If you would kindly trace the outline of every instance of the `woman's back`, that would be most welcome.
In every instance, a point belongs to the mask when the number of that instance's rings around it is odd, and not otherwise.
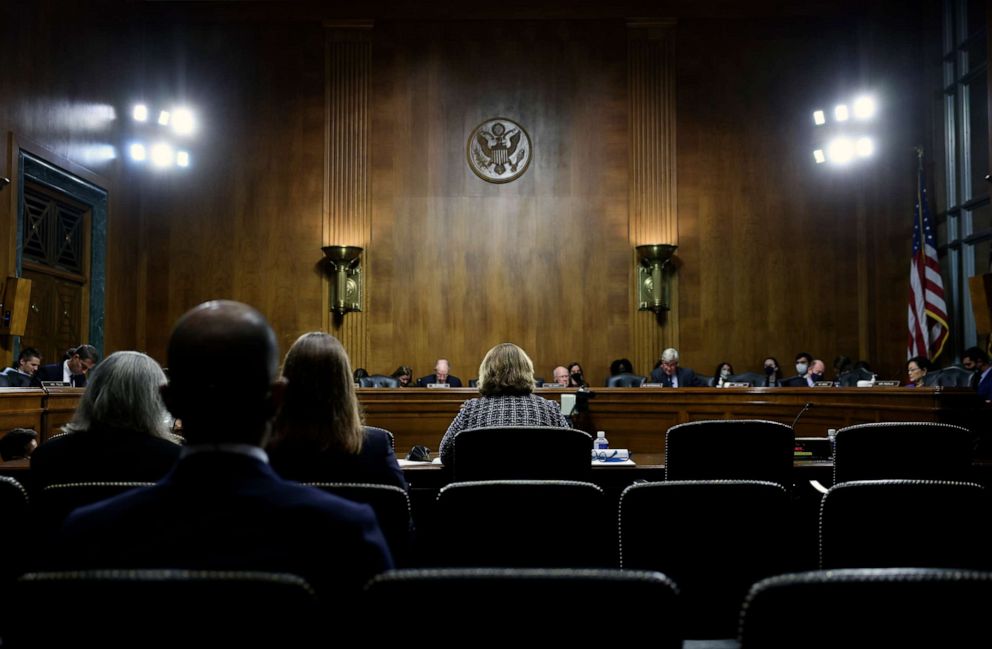
[[[324,450],[315,449],[311,443],[293,441],[291,434],[269,451],[270,462],[274,470],[283,478],[303,482],[339,482],[385,484],[407,489],[407,484],[397,460],[388,434],[384,430],[366,427],[361,450],[358,454],[332,448]]]

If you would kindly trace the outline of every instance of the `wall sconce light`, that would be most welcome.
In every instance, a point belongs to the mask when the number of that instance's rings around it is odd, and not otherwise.
[[[331,310],[341,316],[348,312],[361,312],[361,301],[362,287],[360,261],[363,248],[355,246],[323,246],[322,250],[334,276],[331,286]]]
[[[639,260],[638,279],[639,310],[659,313],[670,309],[668,273],[665,268],[670,264],[672,257],[678,246],[670,244],[649,244],[635,247]]]

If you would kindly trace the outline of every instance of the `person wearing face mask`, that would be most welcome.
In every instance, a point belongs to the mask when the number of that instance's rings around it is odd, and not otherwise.
[[[787,379],[781,380],[781,387],[806,387],[809,385],[808,380],[809,369],[813,361],[812,355],[807,352],[801,352],[795,356],[795,363],[796,375]]]
[[[766,378],[764,383],[764,387],[778,387],[780,384],[780,375],[781,373],[780,366],[776,358],[772,357],[766,357],[763,362]]]
[[[715,373],[714,371],[713,387],[724,387],[724,383],[734,374],[733,368],[731,364],[727,362],[721,362],[716,368]]]
[[[824,380],[825,369],[825,365],[822,360],[816,359],[810,365],[806,377],[806,384],[810,387],[814,387],[817,382]]]

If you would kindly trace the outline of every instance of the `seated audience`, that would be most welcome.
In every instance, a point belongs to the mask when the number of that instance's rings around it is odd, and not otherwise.
[[[734,373],[733,367],[730,363],[724,362],[717,366],[714,372],[713,387],[723,387],[724,384]]]
[[[583,368],[579,362],[572,362],[567,365],[569,376],[569,387],[581,388],[588,387],[588,383],[584,377]]]
[[[270,421],[281,403],[285,382],[279,378],[276,336],[262,315],[247,305],[224,300],[201,304],[180,318],[172,333],[167,352],[171,381],[162,391],[170,411],[182,419],[188,443],[173,471],[155,486],[135,490],[73,512],[46,558],[64,568],[169,568],[285,572],[303,577],[328,603],[345,605],[354,600],[371,577],[392,567],[392,561],[372,508],[280,478],[270,467],[264,450]],[[203,369],[225,367],[224,375],[214,375]]]
[[[563,366],[554,367],[553,374],[555,384],[562,387],[568,387],[570,382],[570,377],[569,370]]]
[[[85,387],[88,373],[99,361],[99,354],[95,347],[84,344],[66,351],[63,363],[44,365],[38,368],[34,375],[36,386],[45,381],[59,381],[68,383],[73,387]]]
[[[40,367],[41,359],[41,355],[39,351],[32,347],[26,347],[20,352],[17,360],[12,367],[4,370],[2,374],[6,377],[8,387],[29,387],[36,385],[33,381],[33,377]]]
[[[7,461],[28,458],[38,446],[38,433],[32,429],[16,428],[7,432],[0,440],[0,461]]]
[[[437,360],[435,366],[435,373],[418,379],[417,384],[420,387],[426,387],[431,384],[447,384],[453,387],[462,387],[462,381],[457,377],[449,374],[450,367],[448,360],[442,358]]]
[[[179,457],[181,439],[170,433],[171,418],[162,401],[160,390],[166,383],[166,378],[158,363],[143,353],[131,351],[113,353],[95,369],[71,421],[63,427],[64,433],[42,443],[31,457],[31,479],[33,487],[39,491],[50,484],[91,481],[157,481],[170,470]]]
[[[403,365],[400,365],[391,375],[391,377],[395,378],[399,381],[400,387],[413,387],[413,371],[411,367]]]
[[[673,348],[663,350],[658,366],[651,372],[651,379],[653,383],[658,383],[666,387],[704,387],[704,382],[696,376],[693,369],[679,367],[679,352]]]
[[[763,362],[764,372],[766,376],[764,387],[778,387],[781,379],[781,371],[779,363],[775,357],[766,357]]]
[[[449,465],[452,461],[455,435],[462,430],[494,426],[544,426],[568,428],[569,424],[561,413],[560,404],[532,394],[534,382],[532,361],[522,349],[511,343],[502,343],[489,350],[479,367],[479,389],[481,397],[465,401],[440,442],[440,455],[442,463]]]
[[[921,356],[917,356],[907,360],[907,373],[909,381],[906,387],[919,387],[924,385],[924,378],[932,368],[930,361],[925,357]]]
[[[282,376],[288,381],[282,407],[275,420],[273,442],[268,446],[272,466],[280,476],[301,482],[344,482],[390,484],[406,489],[407,485],[394,453],[388,435],[382,431],[363,427],[348,357],[341,343],[333,336],[319,331],[302,335],[291,347],[284,360]]]

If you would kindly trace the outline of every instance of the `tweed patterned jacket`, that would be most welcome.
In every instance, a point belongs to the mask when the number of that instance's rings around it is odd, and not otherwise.
[[[570,424],[561,413],[560,407],[556,402],[531,394],[520,396],[509,395],[477,398],[465,401],[441,441],[439,451],[442,464],[450,465],[454,447],[454,435],[463,430],[494,426],[541,426],[569,428]]]

